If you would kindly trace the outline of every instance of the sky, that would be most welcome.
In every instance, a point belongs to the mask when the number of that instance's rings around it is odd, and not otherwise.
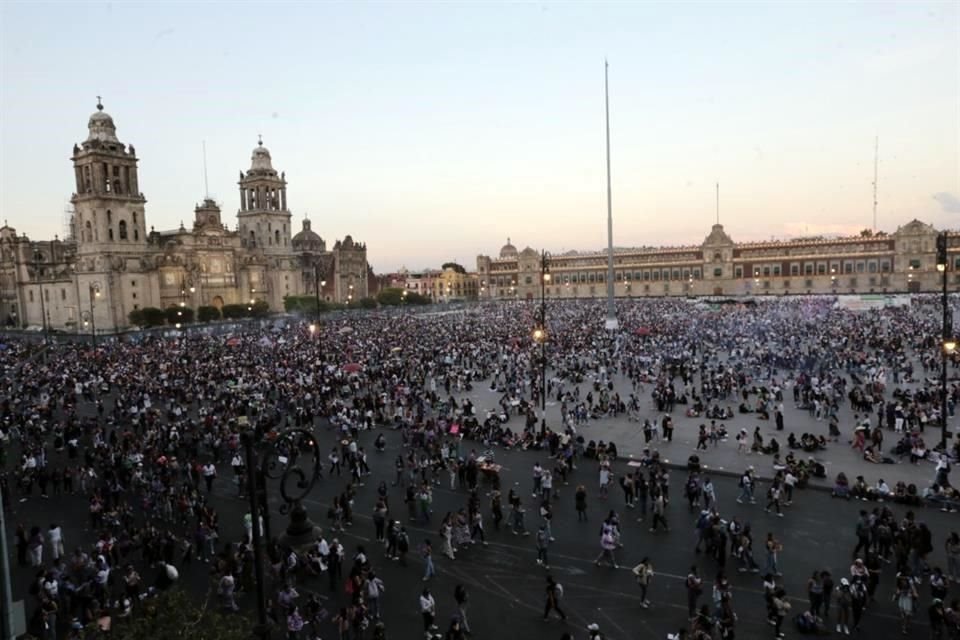
[[[64,210],[75,187],[69,157],[101,95],[121,141],[136,145],[148,225],[164,230],[191,223],[194,205],[204,198],[203,144],[210,189],[231,228],[236,224],[239,170],[246,170],[259,133],[286,178],[295,231],[306,214],[328,245],[347,234],[368,245],[368,260],[377,272],[431,268],[453,259],[473,270],[477,254],[496,255],[505,241],[554,252],[602,249],[606,244],[606,184],[604,128],[604,58],[609,59],[612,194],[616,246],[698,245],[715,221],[719,181],[719,218],[735,241],[856,232],[872,226],[875,138],[879,136],[877,229],[892,231],[916,217],[937,227],[960,228],[960,17],[957,3],[499,3],[9,2],[0,3],[0,219],[38,240],[64,234]]]

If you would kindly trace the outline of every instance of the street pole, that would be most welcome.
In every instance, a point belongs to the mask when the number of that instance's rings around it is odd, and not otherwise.
[[[253,437],[250,430],[246,430],[241,437],[245,449],[249,502],[252,524],[252,535],[257,605],[257,624],[254,629],[254,635],[262,640],[269,640],[270,628],[267,618],[263,560],[263,551],[261,542],[260,527],[259,502],[260,498],[258,486],[259,482],[258,467],[253,447]]]
[[[15,636],[13,616],[12,595],[10,576],[9,556],[7,544],[5,514],[7,504],[0,500],[0,552],[3,556],[0,560],[0,573],[2,573],[2,585],[3,593],[0,602],[2,617],[2,627],[0,631],[3,640],[14,640]]]
[[[941,302],[942,310],[942,336],[940,348],[942,365],[941,374],[941,433],[940,448],[942,453],[946,455],[947,445],[947,439],[949,435],[948,426],[948,358],[956,346],[953,336],[952,320],[948,307],[947,280],[948,257],[947,252],[948,241],[947,234],[944,230],[938,235],[936,243],[937,249],[937,268],[941,272],[942,288]]]
[[[94,352],[96,349],[96,335],[95,314],[94,310],[95,308],[94,301],[97,291],[92,283],[89,287],[89,293],[90,315],[91,329],[92,345]]]
[[[48,344],[48,328],[46,311],[45,307],[44,292],[42,285],[42,282],[40,268],[40,259],[42,255],[40,252],[35,252],[34,256],[35,262],[35,268],[37,275],[37,279],[41,308],[43,335],[43,340],[45,348]]]
[[[546,397],[547,393],[546,376],[546,368],[547,364],[546,355],[546,344],[548,337],[545,298],[545,290],[546,284],[550,277],[547,261],[547,252],[542,249],[541,262],[541,306],[540,313],[542,336],[540,344],[541,350],[541,427],[540,432],[541,438],[545,437],[547,428],[546,425]]]

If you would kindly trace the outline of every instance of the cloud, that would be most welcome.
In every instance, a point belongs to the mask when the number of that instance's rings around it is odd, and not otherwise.
[[[943,211],[949,213],[960,213],[960,198],[949,192],[939,192],[932,196],[940,205]]]

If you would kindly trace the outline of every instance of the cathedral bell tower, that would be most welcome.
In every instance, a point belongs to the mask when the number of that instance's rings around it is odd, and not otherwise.
[[[79,145],[74,145],[72,158],[75,174],[76,190],[71,199],[75,210],[73,228],[79,256],[142,252],[146,246],[144,210],[145,199],[139,189],[137,159],[132,145],[127,146],[118,140],[113,119],[105,112],[98,96],[97,111],[89,117],[87,139]]]
[[[268,254],[288,254],[292,252],[290,223],[291,215],[287,207],[286,192],[286,181],[283,172],[279,176],[273,168],[270,153],[260,140],[252,153],[251,166],[245,175],[241,170],[239,183],[240,191],[240,208],[238,215],[241,236],[245,247],[259,249]]]

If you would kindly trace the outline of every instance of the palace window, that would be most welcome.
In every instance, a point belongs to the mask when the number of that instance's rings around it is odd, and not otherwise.
[[[718,268],[714,268],[713,273],[714,277],[722,277],[722,268],[716,267]]]

